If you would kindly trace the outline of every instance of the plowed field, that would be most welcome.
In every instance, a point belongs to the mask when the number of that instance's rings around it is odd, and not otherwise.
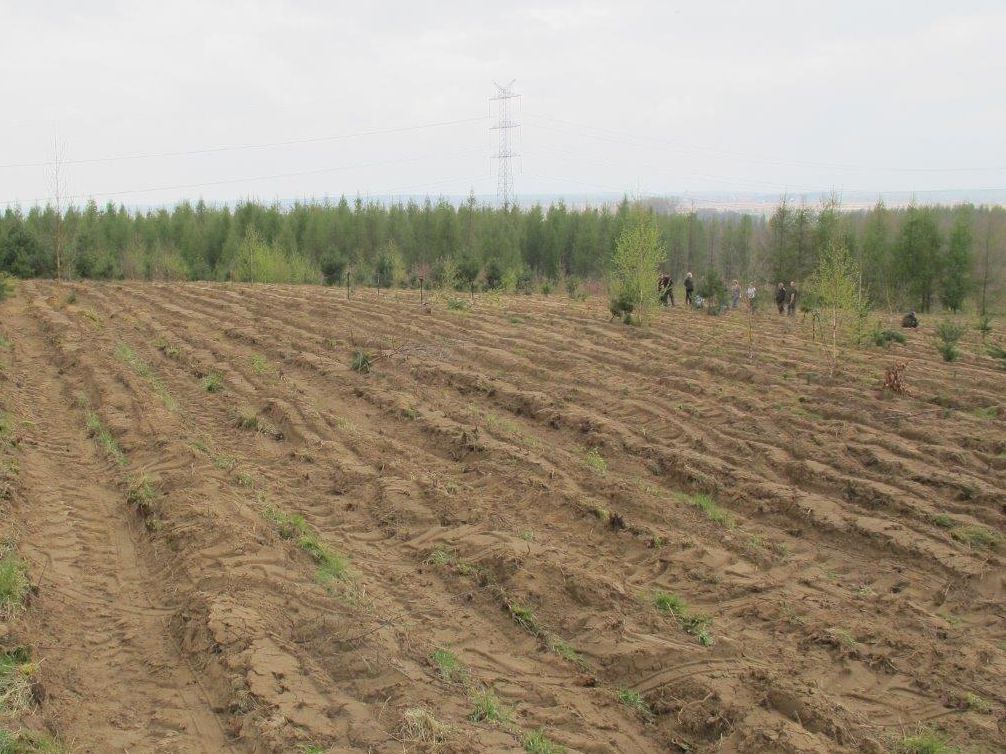
[[[649,329],[609,322],[604,301],[538,297],[480,298],[470,311],[451,311],[443,300],[422,314],[416,294],[278,286],[24,283],[0,308],[1,404],[10,436],[2,533],[15,541],[35,587],[27,609],[6,621],[0,644],[29,646],[37,663],[34,710],[1,725],[51,729],[71,752],[433,752],[736,752],[890,752],[924,726],[970,752],[1006,751],[1006,585],[1002,540],[1006,518],[1006,373],[967,336],[958,363],[940,361],[930,328],[908,333],[908,345],[847,350],[834,376],[808,324],[760,311],[749,343],[746,316],[663,310]],[[882,395],[884,368],[905,361],[906,396]],[[374,356],[369,374],[349,368],[357,349]]]

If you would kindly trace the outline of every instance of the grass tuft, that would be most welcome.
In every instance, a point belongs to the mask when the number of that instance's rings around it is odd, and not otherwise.
[[[11,615],[22,608],[30,587],[25,564],[14,552],[5,552],[0,559],[0,618]]]
[[[473,710],[469,715],[469,719],[473,722],[508,723],[512,720],[512,713],[508,708],[504,707],[498,698],[491,690],[486,689],[477,692],[473,695],[472,700],[474,706]]]
[[[223,378],[218,373],[212,373],[202,378],[200,382],[201,387],[207,392],[212,393],[216,393],[221,392],[224,388]]]
[[[443,544],[439,544],[428,554],[424,561],[427,565],[442,566],[451,565],[455,560],[455,555],[451,548]]]
[[[32,677],[37,669],[37,665],[31,661],[31,651],[24,647],[17,647],[0,653],[0,712],[5,715],[14,716],[22,714],[33,706],[33,699],[31,687]]]
[[[431,662],[435,665],[442,679],[449,683],[464,683],[468,677],[468,670],[453,652],[444,648],[438,648],[431,653],[430,658]]]
[[[960,750],[958,747],[949,745],[947,738],[932,729],[924,729],[911,736],[907,736],[897,743],[895,750],[898,754],[959,754]]]
[[[541,631],[536,616],[531,608],[514,603],[508,603],[507,608],[511,616],[517,624],[532,634],[537,636]]]
[[[601,455],[597,448],[590,448],[587,452],[585,458],[585,462],[589,469],[599,476],[606,476],[608,469],[608,465],[606,461]]]
[[[87,409],[85,419],[88,436],[94,438],[108,455],[120,466],[128,465],[128,460],[112,434],[103,423],[98,415],[93,410]]]
[[[686,633],[696,637],[702,646],[709,646],[713,644],[713,639],[710,629],[712,622],[710,617],[691,613],[686,603],[679,596],[659,591],[653,597],[653,604],[660,612],[675,616]]]
[[[964,701],[967,707],[972,710],[985,714],[990,714],[992,711],[992,706],[990,702],[972,692],[968,692],[965,696]]]
[[[569,662],[581,668],[586,667],[587,664],[582,655],[563,639],[553,634],[547,636],[546,643],[548,649]]]
[[[705,493],[700,493],[692,496],[681,494],[678,496],[680,500],[699,509],[709,520],[727,527],[728,528],[733,528],[735,523],[730,513],[721,508],[712,498],[711,496]]]
[[[553,742],[545,736],[543,730],[539,729],[525,735],[522,742],[525,750],[529,754],[561,754],[565,751],[564,747]]]
[[[297,539],[297,547],[308,555],[318,567],[316,578],[322,584],[345,578],[349,575],[348,562],[346,558],[325,545],[307,521],[300,514],[287,514],[270,506],[263,511],[265,518],[275,524],[280,537],[284,539]]]
[[[989,549],[994,549],[1000,544],[1001,538],[998,534],[989,529],[982,526],[975,525],[971,526],[963,526],[955,528],[951,530],[951,536],[955,539],[974,548]]]
[[[369,373],[372,369],[374,358],[372,354],[362,349],[359,349],[354,352],[350,366],[352,370],[364,374]]]
[[[637,691],[630,689],[624,689],[617,692],[617,697],[620,703],[630,709],[647,718],[652,717],[653,713],[649,705],[643,696]]]

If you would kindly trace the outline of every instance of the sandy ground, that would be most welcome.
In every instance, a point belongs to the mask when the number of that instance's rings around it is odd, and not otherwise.
[[[747,316],[661,311],[650,329],[609,323],[603,300],[482,296],[470,312],[449,311],[442,298],[424,315],[415,295],[291,286],[24,283],[0,309],[1,406],[15,432],[1,534],[14,539],[37,587],[27,610],[4,621],[0,647],[29,646],[38,662],[37,709],[0,725],[48,728],[73,752],[297,752],[520,752],[533,730],[571,752],[885,752],[923,725],[942,731],[967,752],[1006,751],[1006,583],[1002,539],[1006,522],[1006,374],[968,334],[958,364],[939,361],[930,328],[908,333],[908,345],[847,350],[833,378],[808,324],[760,311],[749,335]],[[909,396],[881,395],[884,367],[905,361]],[[510,721],[472,721],[473,699],[488,689]],[[376,356],[369,375],[349,369],[357,348]],[[430,656],[450,651],[461,669],[446,674]]]

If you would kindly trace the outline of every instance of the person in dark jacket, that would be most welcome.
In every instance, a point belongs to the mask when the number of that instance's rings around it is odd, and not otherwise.
[[[779,314],[785,314],[785,309],[787,297],[787,292],[784,283],[780,282],[778,285],[775,296],[775,302],[776,302]]]
[[[914,310],[912,310],[902,318],[902,327],[909,328],[917,328],[919,325],[919,321]]]
[[[660,277],[658,283],[658,292],[662,306],[675,306],[673,291],[673,280],[669,274],[663,273]]]
[[[791,281],[789,288],[787,300],[787,312],[788,316],[794,316],[797,308],[799,291],[798,290],[795,281]]]
[[[684,283],[686,300],[686,305],[690,306],[693,302],[694,280],[691,272],[687,272]]]

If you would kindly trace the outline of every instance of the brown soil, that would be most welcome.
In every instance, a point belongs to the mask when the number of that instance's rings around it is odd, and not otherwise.
[[[0,510],[37,586],[28,609],[1,626],[0,645],[28,644],[38,660],[36,709],[15,722],[57,733],[69,752],[291,752],[309,744],[329,752],[521,752],[523,734],[539,729],[569,752],[881,753],[924,724],[971,751],[1002,751],[1006,743],[1006,584],[1002,539],[1006,525],[1006,374],[972,342],[956,365],[940,362],[928,330],[910,332],[908,346],[847,350],[833,378],[807,323],[759,312],[749,345],[746,315],[710,317],[677,309],[660,313],[648,330],[608,322],[604,302],[524,297],[478,300],[472,312],[449,312],[442,301],[423,315],[413,294],[275,286],[26,283],[0,309],[4,349],[0,407],[15,423],[17,472]],[[490,687],[513,716],[511,723],[472,722],[472,694]],[[348,562],[348,573],[324,578],[297,528]],[[443,647],[456,653],[468,674],[445,680],[429,656]],[[883,395],[884,371],[902,361],[908,395]],[[438,735],[407,725],[417,707],[449,726]],[[123,455],[118,460],[86,426],[89,412],[105,426]],[[657,591],[678,596],[688,605],[680,618],[654,607]],[[348,368],[358,348],[377,356],[368,375]],[[651,713],[620,703],[622,689],[640,692]],[[222,391],[205,389],[208,375],[221,377]]]

